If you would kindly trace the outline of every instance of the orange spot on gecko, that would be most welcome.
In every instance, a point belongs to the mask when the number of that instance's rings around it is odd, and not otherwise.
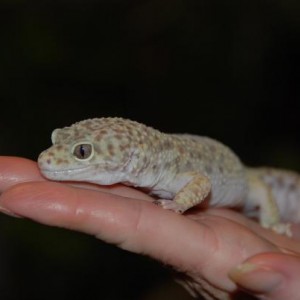
[[[107,130],[104,129],[100,131],[100,134],[105,135],[108,133]]]
[[[58,164],[62,164],[63,163],[63,159],[59,158],[56,160],[57,165]]]
[[[114,152],[115,149],[113,145],[112,144],[108,144],[107,149],[108,147],[108,151],[111,156],[114,156],[115,154],[115,150]]]
[[[102,135],[99,134],[95,136],[95,140],[96,142],[100,142],[101,138],[102,140]]]

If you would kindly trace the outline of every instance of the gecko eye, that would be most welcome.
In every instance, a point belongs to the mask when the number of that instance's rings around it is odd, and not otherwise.
[[[93,152],[93,148],[91,144],[83,143],[82,144],[78,144],[74,146],[73,151],[73,155],[74,155],[76,159],[81,160],[87,160],[92,157]]]

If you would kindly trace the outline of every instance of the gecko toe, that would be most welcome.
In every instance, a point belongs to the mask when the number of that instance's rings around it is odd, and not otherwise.
[[[181,205],[171,200],[162,199],[158,199],[153,202],[155,204],[162,207],[163,208],[169,210],[171,210],[177,213],[182,214],[185,210]]]

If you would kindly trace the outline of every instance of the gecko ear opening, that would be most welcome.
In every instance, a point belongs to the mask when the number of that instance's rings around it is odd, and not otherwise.
[[[93,157],[94,151],[93,145],[90,143],[77,143],[79,144],[75,144],[73,147],[72,153],[75,159],[81,161],[85,161],[90,159]]]

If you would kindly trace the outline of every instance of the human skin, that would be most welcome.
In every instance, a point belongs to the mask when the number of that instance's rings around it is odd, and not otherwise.
[[[262,228],[255,222],[234,211],[226,209],[193,209],[183,216],[151,204],[152,198],[138,190],[120,185],[107,187],[80,183],[60,183],[48,181],[42,177],[35,162],[17,157],[0,157],[0,211],[12,216],[28,218],[40,223],[84,232],[126,250],[151,257],[173,268],[184,276],[183,285],[194,295],[203,293],[203,286],[222,300],[242,289],[262,299],[299,299],[298,279],[300,275],[300,255],[299,228],[295,225],[291,227],[295,238],[287,237]]]

